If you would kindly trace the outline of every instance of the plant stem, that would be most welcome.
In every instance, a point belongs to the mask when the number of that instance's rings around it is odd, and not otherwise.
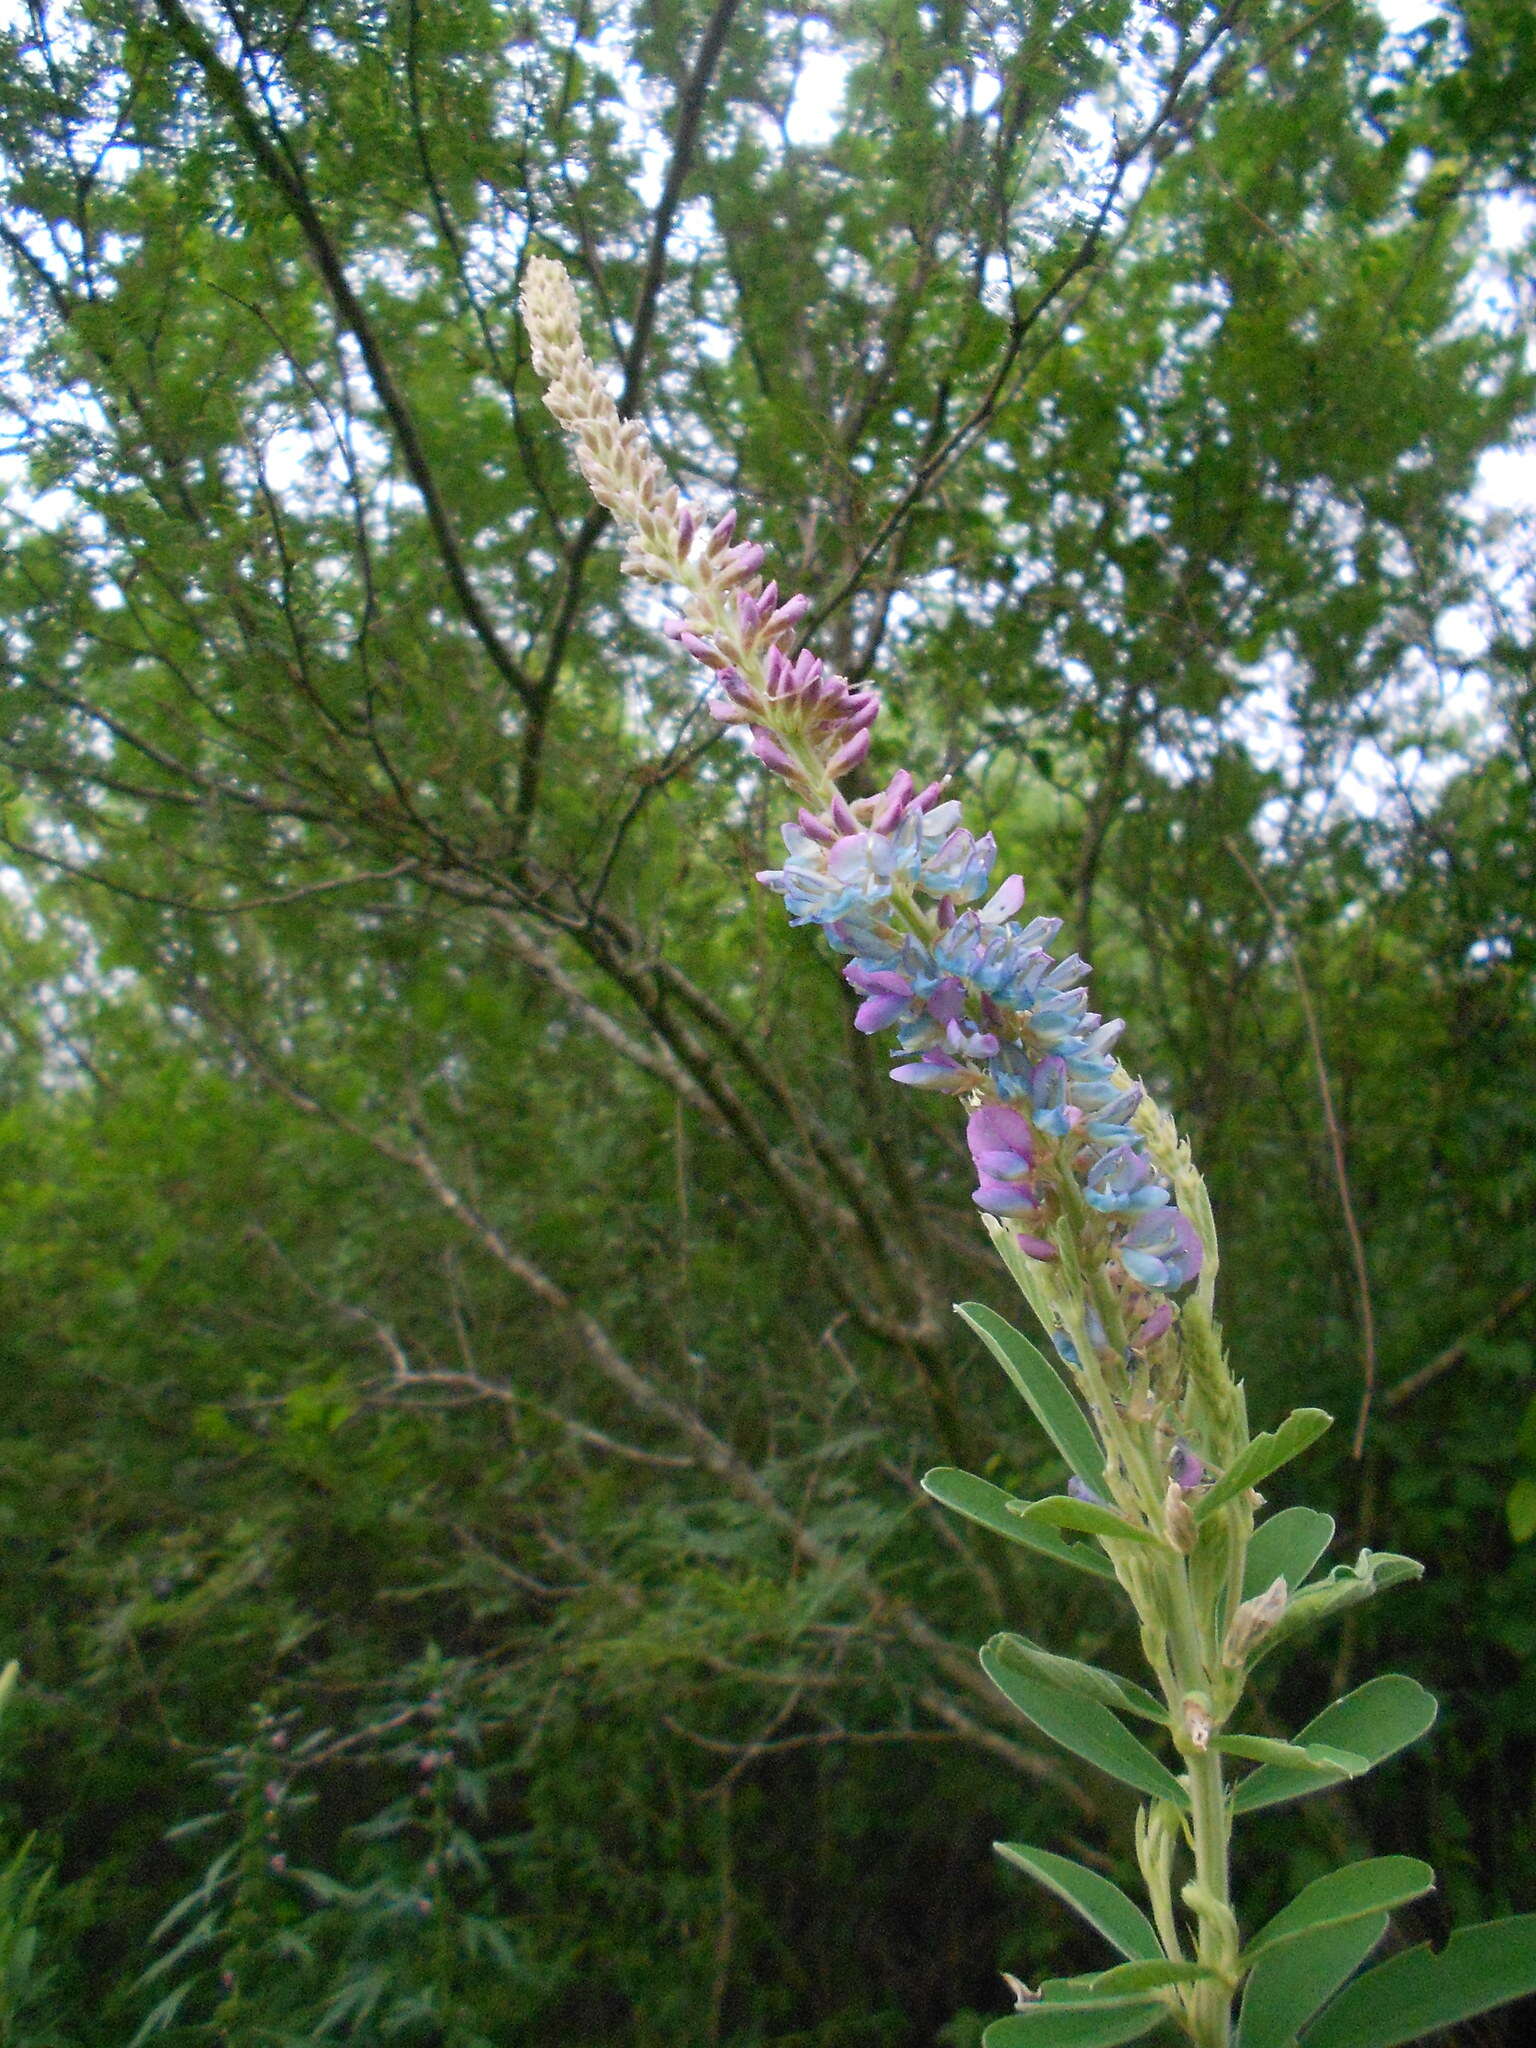
[[[1192,1808],[1192,1824],[1199,1902],[1196,1907],[1199,1924],[1197,1960],[1221,1974],[1219,1980],[1196,1985],[1190,2008],[1193,2036],[1200,2048],[1226,2048],[1229,2039],[1231,1997],[1230,1979],[1237,1960],[1236,1926],[1230,1903],[1229,1832],[1219,1755],[1209,1752],[1190,1757],[1188,1773]]]

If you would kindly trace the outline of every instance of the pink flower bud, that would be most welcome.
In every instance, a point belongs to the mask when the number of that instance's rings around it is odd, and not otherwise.
[[[799,624],[810,611],[810,598],[803,594],[796,594],[775,610],[767,622],[767,631],[774,633],[784,632]]]
[[[729,544],[734,533],[737,517],[736,509],[732,508],[724,515],[711,532],[704,551],[707,558],[712,558],[720,554]]]
[[[900,769],[893,778],[872,821],[871,829],[880,833],[890,833],[900,821],[914,788],[913,779],[907,769]]]
[[[693,632],[686,628],[677,635],[678,644],[696,660],[713,669],[723,670],[727,665],[724,657],[712,646]]]
[[[754,575],[765,559],[765,549],[758,543],[745,543],[719,558],[715,579],[718,584],[727,587],[746,581]]]
[[[836,751],[827,764],[827,774],[835,779],[849,772],[863,760],[868,753],[872,737],[867,729],[857,733]]]
[[[772,771],[781,774],[794,773],[795,763],[776,737],[764,727],[752,726],[752,751],[761,762]]]

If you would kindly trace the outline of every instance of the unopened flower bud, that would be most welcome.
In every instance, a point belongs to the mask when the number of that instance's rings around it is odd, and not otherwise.
[[[1227,1630],[1222,1661],[1228,1669],[1239,1669],[1253,1649],[1284,1612],[1289,1600],[1289,1588],[1285,1577],[1276,1578],[1263,1594],[1241,1604],[1234,1614]]]
[[[1169,1541],[1180,1553],[1187,1556],[1193,1554],[1198,1542],[1198,1532],[1192,1511],[1178,1482],[1174,1480],[1169,1483],[1164,1504],[1164,1528]]]

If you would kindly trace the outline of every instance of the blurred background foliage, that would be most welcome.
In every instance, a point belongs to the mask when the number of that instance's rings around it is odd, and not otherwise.
[[[15,2048],[119,2048],[126,2042],[634,2043],[634,2048],[968,2048],[1017,1974],[1088,1965],[1073,1926],[989,1859],[1001,1831],[1113,1865],[1126,1814],[1008,1720],[969,1645],[1044,1606],[1085,1653],[1130,1654],[1090,1597],[938,1520],[914,1479],[949,1457],[1027,1486],[1049,1463],[948,1304],[1008,1295],[975,1224],[955,1118],[886,1088],[834,975],[751,884],[773,819],[583,498],[538,402],[513,309],[527,256],[557,252],[579,279],[597,344],[701,508],[739,502],[839,666],[887,694],[873,772],[947,773],[1097,968],[1100,1007],[1131,1019],[1125,1055],[1177,1110],[1218,1197],[1228,1333],[1259,1423],[1306,1399],[1342,1418],[1297,1485],[1338,1517],[1340,1555],[1368,1542],[1425,1556],[1429,1578],[1278,1668],[1264,1710],[1278,1733],[1371,1663],[1399,1662],[1443,1695],[1438,1735],[1361,1789],[1270,1818],[1242,1879],[1257,1915],[1356,1841],[1432,1854],[1443,1889],[1409,1931],[1531,1906],[1536,1622],[1536,706],[1528,475],[1536,30],[1524,0],[1375,8],[1352,0],[835,0],[549,0],[15,0],[0,26],[4,350],[3,787],[2,1649],[26,1674],[0,1734],[0,2029]],[[1513,2042],[1518,2014],[1465,2032]]]

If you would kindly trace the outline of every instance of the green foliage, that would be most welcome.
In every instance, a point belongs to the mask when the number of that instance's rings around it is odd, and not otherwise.
[[[1243,1961],[1255,1965],[1266,1953],[1322,1927],[1338,1925],[1397,1907],[1423,1895],[1435,1883],[1430,1867],[1416,1858],[1380,1857],[1349,1865],[1311,1883],[1261,1930],[1244,1950]]]
[[[1236,2037],[1236,2048],[1283,2048],[1359,1966],[1384,1935],[1389,1920],[1383,1911],[1316,1926],[1260,1958],[1246,1984]]]
[[[1331,1425],[1332,1418],[1318,1409],[1297,1409],[1274,1431],[1257,1436],[1246,1450],[1196,1502],[1194,1512],[1197,1523],[1300,1454]]]
[[[1303,2036],[1309,2048],[1393,2048],[1536,1990],[1536,1916],[1529,1915],[1458,1930],[1437,1955],[1421,1945],[1360,1976]]]
[[[995,1846],[1004,1860],[1021,1868],[1075,1908],[1129,1960],[1155,1960],[1161,1956],[1161,1946],[1150,1922],[1136,1905],[1108,1879],[1053,1852],[1014,1843],[1000,1843]]]
[[[954,1468],[939,1467],[924,1474],[922,1484],[926,1494],[993,1533],[1104,1580],[1113,1577],[1112,1569],[1100,1553],[1087,1545],[1067,1542],[1057,1535],[1051,1522],[1030,1518],[1019,1512],[1027,1506],[990,1482]]]
[[[1118,2044],[1140,2039],[1165,2019],[1164,2007],[1131,2000],[1104,2001],[1087,1998],[1080,2004],[1041,2005],[992,2024],[982,2036],[983,2048],[1061,2048],[1118,2048]]]
[[[1260,1596],[1278,1577],[1283,1577],[1293,1591],[1300,1586],[1332,1540],[1335,1526],[1332,1517],[1310,1508],[1294,1505],[1266,1518],[1256,1528],[1248,1549],[1242,1591],[1244,1599]]]
[[[53,1870],[38,1860],[29,1837],[0,1869],[0,2038],[11,2048],[62,2048],[58,2027],[57,1972],[45,1959],[43,1924],[45,1901],[55,1878]]]
[[[1437,1702],[1415,1680],[1388,1674],[1375,1677],[1323,1709],[1297,1734],[1298,1746],[1337,1753],[1348,1776],[1372,1767],[1423,1735],[1434,1722]],[[1233,1812],[1244,1813],[1318,1791],[1326,1780],[1309,1769],[1294,1769],[1285,1764],[1266,1763],[1238,1783],[1232,1796]]]
[[[993,1638],[981,1650],[981,1663],[988,1676],[1014,1707],[1045,1735],[1115,1779],[1132,1786],[1153,1799],[1162,1799],[1179,1808],[1188,1805],[1188,1795],[1181,1783],[1124,1726],[1109,1709],[1074,1686],[1061,1684],[1043,1674],[1033,1658],[1014,1654],[1014,1638],[1005,1634]]]
[[[1028,1340],[982,1303],[959,1304],[957,1314],[980,1335],[1071,1470],[1090,1487],[1103,1483],[1102,1458],[1091,1429],[1076,1400],[1059,1373]]]

